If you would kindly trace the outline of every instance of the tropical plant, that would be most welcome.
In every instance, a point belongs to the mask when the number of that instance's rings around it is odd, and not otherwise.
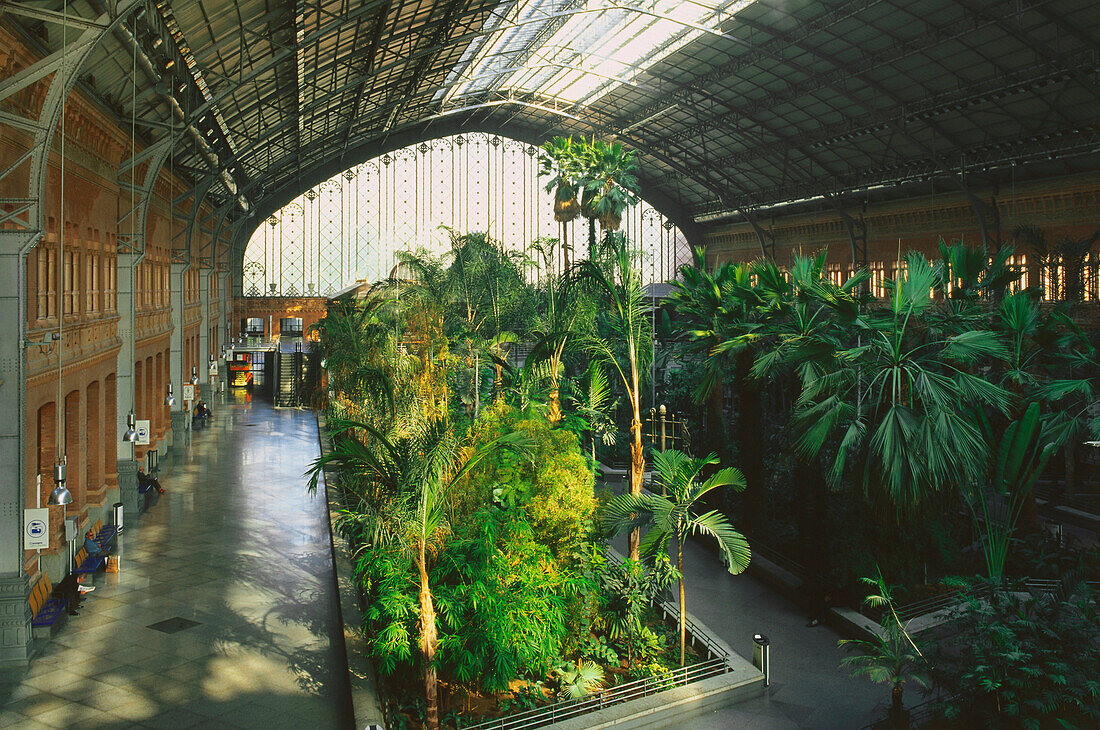
[[[592,360],[589,364],[583,388],[579,389],[579,395],[573,398],[576,420],[580,423],[581,429],[590,433],[590,456],[593,473],[597,467],[596,454],[596,441],[600,441],[606,446],[613,446],[617,439],[617,431],[614,421],[609,414],[615,410],[618,401],[610,402],[610,386],[605,372],[599,361]]]
[[[369,400],[380,406],[379,416],[393,413],[396,370],[401,367],[394,345],[393,329],[383,318],[392,303],[381,288],[369,290],[364,298],[346,295],[334,300],[327,309],[326,315],[309,328],[309,336],[316,338],[330,389],[337,403],[345,407]]]
[[[891,685],[891,703],[890,716],[893,726],[900,729],[908,727],[903,702],[904,684],[911,682],[922,687],[930,687],[930,680],[927,675],[927,663],[920,649],[906,630],[906,626],[897,615],[891,590],[884,580],[880,572],[875,578],[862,578],[863,582],[877,589],[865,598],[865,604],[885,610],[879,630],[872,639],[848,639],[839,641],[839,646],[859,654],[841,659],[841,666],[852,669],[852,676],[866,675],[873,682]]]
[[[520,509],[533,528],[536,540],[549,548],[556,559],[566,562],[588,537],[596,504],[593,479],[573,432],[554,428],[540,415],[526,415],[502,403],[486,411],[470,433],[471,444],[477,446],[507,437],[523,439],[523,452],[512,449],[498,450],[480,462],[456,482],[452,494],[452,506],[457,519],[464,519],[487,504],[497,504],[508,509]]]
[[[1100,681],[1095,668],[1100,665],[1100,618],[1095,593],[1085,584],[1066,579],[1054,593],[1011,590],[979,580],[969,586],[964,593],[964,602],[952,625],[955,631],[936,659],[933,677],[940,696],[946,699],[937,704],[945,719],[955,727],[1087,728],[1100,726]]]
[[[579,212],[589,219],[589,258],[593,256],[595,245],[595,221],[599,220],[601,227],[610,232],[618,230],[623,212],[639,201],[638,168],[634,151],[624,147],[619,142],[609,143],[599,140],[588,141],[583,138],[557,137],[543,145],[540,161],[540,175],[550,177],[545,190],[555,192],[554,214],[557,221],[564,223],[573,220]],[[572,252],[564,236],[562,242],[568,252]],[[576,195],[581,194],[581,203],[577,204]],[[567,265],[572,263],[567,252]]]
[[[405,574],[414,573],[419,613],[419,644],[427,712],[426,727],[438,729],[439,717],[436,654],[438,639],[437,622],[429,576],[430,563],[441,551],[449,530],[447,503],[452,485],[497,448],[522,446],[522,434],[508,434],[475,447],[459,438],[448,419],[442,418],[421,423],[416,431],[394,442],[370,424],[359,422],[337,424],[337,429],[345,431],[354,429],[363,434],[365,441],[352,437],[340,439],[332,451],[317,458],[308,473],[310,489],[315,491],[320,476],[326,468],[366,474],[392,499],[392,508],[386,512],[387,524],[375,526],[385,535],[374,547],[384,549],[392,576],[395,566]]]
[[[562,285],[562,281],[552,273],[555,255],[554,240],[539,239],[530,246],[542,259],[542,269],[546,274],[543,287],[545,298],[545,313],[535,319],[533,331],[536,339],[524,365],[524,381],[530,381],[532,371],[540,368],[549,386],[549,408],[548,417],[553,424],[562,419],[560,395],[560,385],[564,372],[564,357],[570,347],[577,339],[576,326],[584,308],[578,298],[576,289]]]
[[[609,638],[626,650],[628,663],[632,663],[646,650],[652,635],[645,626],[643,620],[646,609],[677,575],[666,555],[657,555],[648,565],[629,558],[620,564],[608,561],[602,565],[600,572],[601,601],[600,612],[601,620]]]
[[[554,670],[560,685],[560,696],[566,699],[580,699],[590,695],[599,689],[604,681],[604,669],[593,661],[582,661],[575,664],[571,662],[566,662]]]
[[[694,394],[695,401],[706,406],[707,449],[720,453],[726,443],[723,400],[723,381],[732,372],[734,390],[739,403],[736,431],[738,450],[749,491],[745,499],[745,518],[751,521],[761,518],[760,501],[763,495],[763,428],[760,386],[751,380],[751,368],[761,340],[763,322],[769,311],[752,282],[753,268],[747,264],[723,264],[710,273],[705,268],[704,250],[696,247],[694,265],[681,267],[680,280],[673,282],[673,291],[664,303],[675,312],[678,350],[683,360],[695,364],[701,371]]]
[[[639,188],[635,152],[616,142],[610,144],[596,139],[588,148],[586,157],[588,165],[581,180],[584,193],[582,197],[582,213],[591,218],[597,218],[605,231],[618,231],[623,213],[628,206],[637,205]]]
[[[606,308],[605,321],[609,331],[608,336],[591,333],[584,336],[583,342],[591,356],[614,369],[623,385],[630,409],[631,458],[630,494],[640,495],[645,464],[642,433],[640,394],[651,351],[646,342],[651,335],[651,321],[646,315],[647,303],[640,277],[625,238],[613,233],[606,238],[611,248],[607,271],[592,261],[582,261],[575,265],[566,279],[565,288],[571,290],[589,288],[601,298]],[[629,556],[637,560],[639,535],[636,529],[629,538]]]
[[[984,247],[967,246],[961,242],[949,246],[942,238],[939,242],[940,262],[943,274],[938,286],[945,297],[945,305],[959,301],[971,303],[983,299],[998,301],[1006,294],[1010,286],[1020,280],[1023,275],[1023,269],[1008,262],[1016,251],[1011,244],[1004,244],[992,253]]]
[[[676,568],[679,575],[679,624],[680,666],[685,664],[686,628],[686,602],[683,575],[683,547],[688,535],[697,533],[714,539],[731,575],[743,572],[748,566],[751,555],[747,540],[716,510],[697,515],[693,513],[694,505],[711,490],[728,487],[741,492],[745,487],[744,477],[737,469],[727,468],[720,470],[701,483],[697,480],[704,468],[719,462],[713,454],[703,458],[692,458],[676,450],[666,450],[654,454],[655,477],[666,497],[648,493],[619,495],[606,505],[603,517],[604,528],[613,533],[623,528],[650,527],[641,546],[641,554],[648,556],[667,553],[670,540],[674,541]]]
[[[1051,436],[1049,427],[1041,420],[1039,403],[1032,402],[1020,419],[1010,423],[999,440],[989,490],[980,487],[984,482],[975,482],[962,490],[965,502],[970,510],[975,524],[983,534],[983,547],[988,578],[994,581],[1001,581],[1009,549],[1025,501],[1032,492],[1049,459],[1059,445]],[[994,436],[990,433],[986,436],[992,441]]]
[[[484,691],[505,690],[517,676],[543,676],[563,653],[570,632],[568,600],[578,589],[578,575],[562,568],[547,547],[539,541],[520,510],[485,507],[455,528],[455,538],[438,560],[432,579],[441,618],[439,649],[444,680],[475,685]]]
[[[877,490],[901,511],[911,510],[931,495],[982,478],[988,459],[988,446],[969,414],[973,404],[984,404],[1006,413],[1011,399],[1007,391],[973,372],[978,361],[1005,358],[1006,350],[992,330],[974,327],[957,334],[942,334],[926,326],[922,316],[932,304],[931,293],[941,283],[942,272],[917,251],[907,255],[899,278],[886,282],[891,294],[885,306],[860,314],[850,298],[836,298],[837,291],[820,286],[819,292],[839,316],[838,322],[861,333],[859,342],[850,344],[819,340],[798,344],[807,351],[793,348],[789,354],[801,372],[803,385],[793,422],[796,432],[795,449],[806,457],[817,457],[831,439],[839,439],[827,477],[835,484],[840,481],[853,455],[858,481],[870,495]]]

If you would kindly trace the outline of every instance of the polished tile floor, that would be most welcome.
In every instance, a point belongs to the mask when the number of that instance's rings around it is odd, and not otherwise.
[[[140,518],[127,514],[118,546],[122,567],[118,574],[98,574],[78,616],[70,617],[51,641],[40,641],[37,655],[26,672],[0,680],[0,727],[55,728],[159,727],[168,728],[336,728],[348,726],[347,690],[334,589],[326,511],[323,501],[307,494],[303,473],[318,452],[316,424],[311,413],[272,409],[268,402],[231,393],[229,403],[216,404],[213,426],[191,434],[186,444],[172,451],[162,482],[168,493],[152,497]]]

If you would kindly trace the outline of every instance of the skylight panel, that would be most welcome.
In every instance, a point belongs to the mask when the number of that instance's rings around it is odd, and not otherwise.
[[[437,97],[444,107],[465,105],[488,99],[490,93],[535,95],[557,103],[590,104],[622,84],[631,84],[643,71],[703,34],[721,34],[720,25],[755,0],[700,1],[682,0],[531,0],[507,1],[495,15],[488,37],[452,73],[446,92]]]

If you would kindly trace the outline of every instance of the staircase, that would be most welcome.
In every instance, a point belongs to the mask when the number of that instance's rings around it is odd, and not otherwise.
[[[278,351],[277,355],[276,372],[275,407],[300,407],[302,403],[300,394],[304,371],[304,358],[302,352],[284,352]]]

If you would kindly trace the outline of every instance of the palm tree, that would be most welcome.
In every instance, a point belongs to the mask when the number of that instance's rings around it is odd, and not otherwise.
[[[634,265],[630,250],[622,234],[609,234],[605,240],[609,243],[606,269],[590,260],[578,262],[568,274],[563,288],[569,291],[586,287],[595,291],[606,307],[606,315],[611,334],[607,337],[591,334],[585,335],[583,341],[590,355],[613,368],[623,384],[631,411],[631,452],[630,493],[638,496],[641,492],[645,464],[643,447],[640,396],[643,374],[647,368],[651,351],[645,338],[652,335],[650,329],[651,323],[646,311],[647,303],[639,273]],[[638,555],[639,532],[635,529],[629,539],[629,556],[635,560]]]
[[[377,404],[376,414],[380,416],[393,412],[395,374],[403,365],[397,354],[392,326],[386,321],[392,302],[381,288],[373,288],[362,298],[344,296],[331,303],[324,317],[310,327],[309,334],[317,339],[329,387],[332,392],[337,410],[342,413],[346,408],[362,412],[354,414],[357,418],[367,413],[371,404]]]
[[[686,605],[683,571],[683,545],[689,535],[697,533],[711,537],[716,541],[730,573],[735,575],[747,569],[751,556],[747,540],[716,510],[699,515],[692,513],[696,502],[711,490],[729,486],[739,492],[746,487],[743,475],[734,467],[722,469],[701,483],[697,481],[702,469],[719,462],[713,453],[702,459],[690,457],[676,450],[665,450],[655,454],[654,463],[657,480],[667,496],[659,496],[651,493],[619,495],[607,504],[603,518],[604,529],[613,534],[623,528],[635,529],[642,526],[650,526],[641,547],[642,554],[649,557],[668,553],[668,540],[673,539],[679,578],[679,615],[680,665],[684,667],[686,631],[685,625]]]
[[[959,483],[980,478],[987,465],[988,445],[968,412],[974,403],[983,403],[1003,412],[1008,408],[1009,392],[973,372],[978,359],[1003,359],[1007,351],[993,332],[976,326],[953,335],[929,326],[924,316],[932,303],[931,292],[942,285],[942,269],[933,266],[921,253],[913,252],[906,257],[900,277],[886,283],[893,291],[883,307],[861,314],[850,299],[827,287],[810,287],[810,292],[830,307],[845,330],[860,332],[860,342],[837,340],[837,329],[821,329],[812,337],[783,340],[769,359],[786,360],[799,370],[803,384],[794,419],[796,449],[804,458],[818,458],[832,438],[840,439],[827,473],[831,482],[838,484],[853,455],[858,479],[868,493],[877,488],[902,512],[915,507],[927,496]]]
[[[542,257],[543,270],[547,273],[544,284],[546,308],[545,316],[538,317],[534,329],[536,339],[524,367],[538,367],[544,362],[549,384],[549,405],[548,418],[554,424],[562,419],[560,395],[560,384],[564,371],[563,358],[577,337],[574,328],[580,312],[574,289],[565,286],[553,272],[554,248],[555,240],[538,239],[530,247]]]
[[[590,450],[592,469],[596,470],[596,443],[598,438],[606,446],[613,446],[616,441],[616,432],[614,420],[608,415],[616,406],[618,402],[610,402],[610,386],[605,372],[599,361],[592,361],[589,365],[585,387],[574,400],[577,415],[585,424],[591,433]]]
[[[852,676],[865,675],[873,682],[891,684],[891,702],[890,719],[895,728],[908,728],[903,703],[903,691],[905,682],[911,682],[927,689],[930,683],[924,672],[927,662],[894,610],[894,602],[889,588],[880,574],[875,578],[862,578],[863,582],[876,587],[878,591],[867,596],[864,602],[870,606],[884,609],[880,632],[871,639],[856,639],[840,640],[839,646],[860,652],[855,656],[847,657],[841,661],[841,665],[852,669]]]
[[[309,488],[315,490],[322,471],[334,468],[347,473],[363,475],[391,500],[393,508],[385,511],[385,521],[374,520],[372,526],[378,539],[366,549],[386,549],[408,563],[415,573],[420,619],[419,647],[423,663],[425,696],[427,711],[426,727],[432,730],[439,728],[438,687],[435,657],[438,642],[437,619],[429,579],[429,567],[434,556],[439,554],[449,531],[447,504],[452,485],[498,448],[523,448],[525,436],[519,432],[510,433],[487,443],[476,445],[457,436],[451,423],[445,418],[421,423],[415,433],[393,440],[369,424],[358,422],[334,423],[334,429],[346,432],[356,429],[365,435],[365,442],[351,436],[337,440],[333,451],[317,458],[309,470]]]

